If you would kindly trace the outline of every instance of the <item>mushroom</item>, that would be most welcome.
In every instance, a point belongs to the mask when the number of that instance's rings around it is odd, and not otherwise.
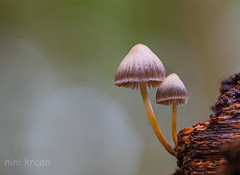
[[[138,44],[133,47],[122,61],[119,66],[115,75],[115,85],[121,87],[129,88],[137,90],[140,89],[145,108],[150,121],[152,127],[157,137],[163,146],[170,154],[175,155],[175,153],[171,146],[168,143],[162,133],[157,123],[147,91],[147,88],[154,88],[158,87],[165,77],[166,76],[165,69],[162,63],[158,57],[146,46],[142,44]]]
[[[177,106],[183,105],[187,103],[188,99],[188,93],[183,83],[180,79],[177,74],[173,73],[166,77],[164,81],[162,82],[158,88],[156,95],[156,101],[158,104],[167,105],[172,105],[172,137],[175,144],[176,146],[177,144],[177,134],[176,130],[177,116]]]

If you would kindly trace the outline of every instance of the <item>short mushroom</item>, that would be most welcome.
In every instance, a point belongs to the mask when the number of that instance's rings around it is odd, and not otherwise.
[[[146,46],[142,44],[138,44],[133,47],[122,61],[119,66],[115,75],[115,85],[121,87],[129,88],[137,90],[140,89],[143,100],[146,110],[148,116],[152,127],[157,137],[161,143],[164,147],[170,154],[175,155],[175,153],[171,146],[168,143],[162,133],[157,123],[147,91],[147,88],[154,88],[158,87],[165,77],[166,76],[165,69],[162,63],[158,57]]]
[[[172,135],[175,145],[177,145],[177,134],[176,130],[177,116],[177,106],[186,104],[188,100],[188,93],[183,83],[180,79],[177,74],[173,73],[166,77],[164,81],[162,82],[158,88],[156,95],[156,101],[158,104],[167,105],[172,105]]]

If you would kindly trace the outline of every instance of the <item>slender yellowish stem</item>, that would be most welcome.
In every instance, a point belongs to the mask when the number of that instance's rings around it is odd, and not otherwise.
[[[171,155],[175,156],[175,152],[166,140],[162,133],[162,132],[159,127],[154,114],[151,103],[149,99],[145,83],[140,83],[140,89],[143,100],[146,110],[147,114],[149,118],[150,122],[155,134],[163,146]]]
[[[176,124],[177,126],[177,104],[176,100],[172,100],[172,137],[175,145],[177,145],[178,140],[177,137]]]

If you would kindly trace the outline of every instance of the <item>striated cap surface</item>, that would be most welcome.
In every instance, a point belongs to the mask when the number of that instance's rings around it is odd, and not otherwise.
[[[139,89],[139,82],[145,82],[147,87],[149,88],[153,88],[158,87],[165,77],[166,76],[165,69],[162,63],[158,57],[146,46],[142,44],[138,44],[133,47],[122,61],[119,66],[115,75],[115,85],[121,87],[129,88],[134,89]]]
[[[166,105],[170,105],[172,104],[172,100],[176,100],[177,101],[177,105],[182,105],[187,103],[188,99],[188,93],[183,83],[178,76],[174,73],[166,77],[164,81],[162,82],[158,88],[156,95],[156,102],[159,104]]]

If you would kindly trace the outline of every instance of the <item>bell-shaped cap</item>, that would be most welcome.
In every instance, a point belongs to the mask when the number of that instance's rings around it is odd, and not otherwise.
[[[122,61],[119,66],[115,75],[115,85],[121,87],[136,89],[139,89],[139,84],[140,82],[144,82],[148,88],[153,88],[158,87],[165,77],[166,76],[165,69],[162,63],[158,57],[146,46],[142,44],[138,44],[133,47]]]
[[[164,81],[162,82],[158,88],[156,95],[156,102],[159,104],[166,105],[170,105],[172,104],[172,100],[176,100],[177,104],[178,105],[182,105],[187,103],[188,99],[188,93],[183,83],[178,76],[174,73],[166,77]]]

